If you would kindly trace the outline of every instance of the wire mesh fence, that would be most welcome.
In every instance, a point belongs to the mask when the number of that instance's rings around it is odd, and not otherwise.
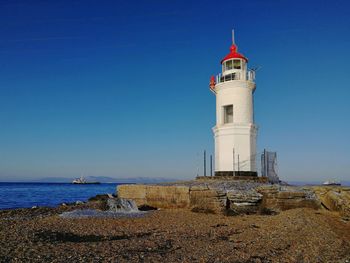
[[[280,181],[278,175],[277,157],[277,153],[275,152],[265,150],[255,154],[244,160],[240,159],[237,155],[238,158],[233,158],[232,162],[232,170],[235,172],[244,171],[248,167],[255,167],[258,176],[267,177],[269,182],[273,183],[277,183]],[[211,154],[209,159],[205,150],[203,153],[203,166],[202,173],[199,165],[201,157],[197,153],[198,163],[196,171],[196,177],[201,175],[205,176],[209,175],[213,177],[215,169],[215,165]],[[209,173],[207,173],[207,164],[209,167]],[[232,173],[233,176],[238,173]],[[233,150],[233,157],[235,154]]]
[[[277,171],[277,153],[264,150],[264,151],[261,155],[261,175],[267,177],[270,183],[278,183],[279,181],[279,179]]]

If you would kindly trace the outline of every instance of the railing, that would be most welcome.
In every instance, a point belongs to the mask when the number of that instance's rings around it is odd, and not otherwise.
[[[216,83],[220,83],[228,81],[237,80],[242,80],[255,81],[255,71],[252,70],[248,70],[245,75],[240,72],[231,73],[223,75],[221,73],[216,76]]]

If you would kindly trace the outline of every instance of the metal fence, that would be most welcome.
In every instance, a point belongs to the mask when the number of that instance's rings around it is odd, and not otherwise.
[[[268,177],[269,182],[273,183],[277,183],[280,181],[278,176],[277,169],[277,153],[275,152],[271,152],[264,150],[262,154],[261,155],[261,175],[267,177]]]
[[[252,162],[256,163],[256,171],[258,176],[262,176],[267,177],[270,183],[279,183],[280,181],[278,176],[277,161],[277,152],[267,151],[266,148],[263,152],[259,152],[251,156],[246,160],[239,160],[239,154],[237,160],[233,159],[232,167],[234,172],[238,171],[245,170],[246,166]],[[203,165],[201,170],[200,167],[201,158],[199,152],[197,155],[197,160],[198,164],[196,170],[196,175],[197,177],[201,175],[206,176],[211,175],[209,176],[214,176],[214,168],[213,157],[212,155],[208,156],[207,155],[206,151],[204,151],[203,158]],[[261,158],[261,165],[258,164],[258,156],[262,157]],[[209,173],[207,173],[207,168],[209,162]],[[235,156],[234,151],[233,152],[233,156]]]

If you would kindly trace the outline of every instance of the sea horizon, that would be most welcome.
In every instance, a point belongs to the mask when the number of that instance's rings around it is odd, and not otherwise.
[[[55,207],[63,203],[73,203],[79,201],[85,202],[92,197],[101,194],[115,194],[118,183],[85,184],[74,184],[65,182],[52,183],[54,182],[0,182],[0,210],[7,209],[27,208],[38,207]]]

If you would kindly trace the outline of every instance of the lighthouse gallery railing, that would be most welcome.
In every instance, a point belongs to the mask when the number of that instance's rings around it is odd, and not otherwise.
[[[240,72],[231,73],[223,75],[221,73],[216,76],[216,83],[220,83],[228,81],[237,80],[242,80],[255,81],[255,71],[249,69],[245,75]],[[243,75],[243,79],[242,77]]]

